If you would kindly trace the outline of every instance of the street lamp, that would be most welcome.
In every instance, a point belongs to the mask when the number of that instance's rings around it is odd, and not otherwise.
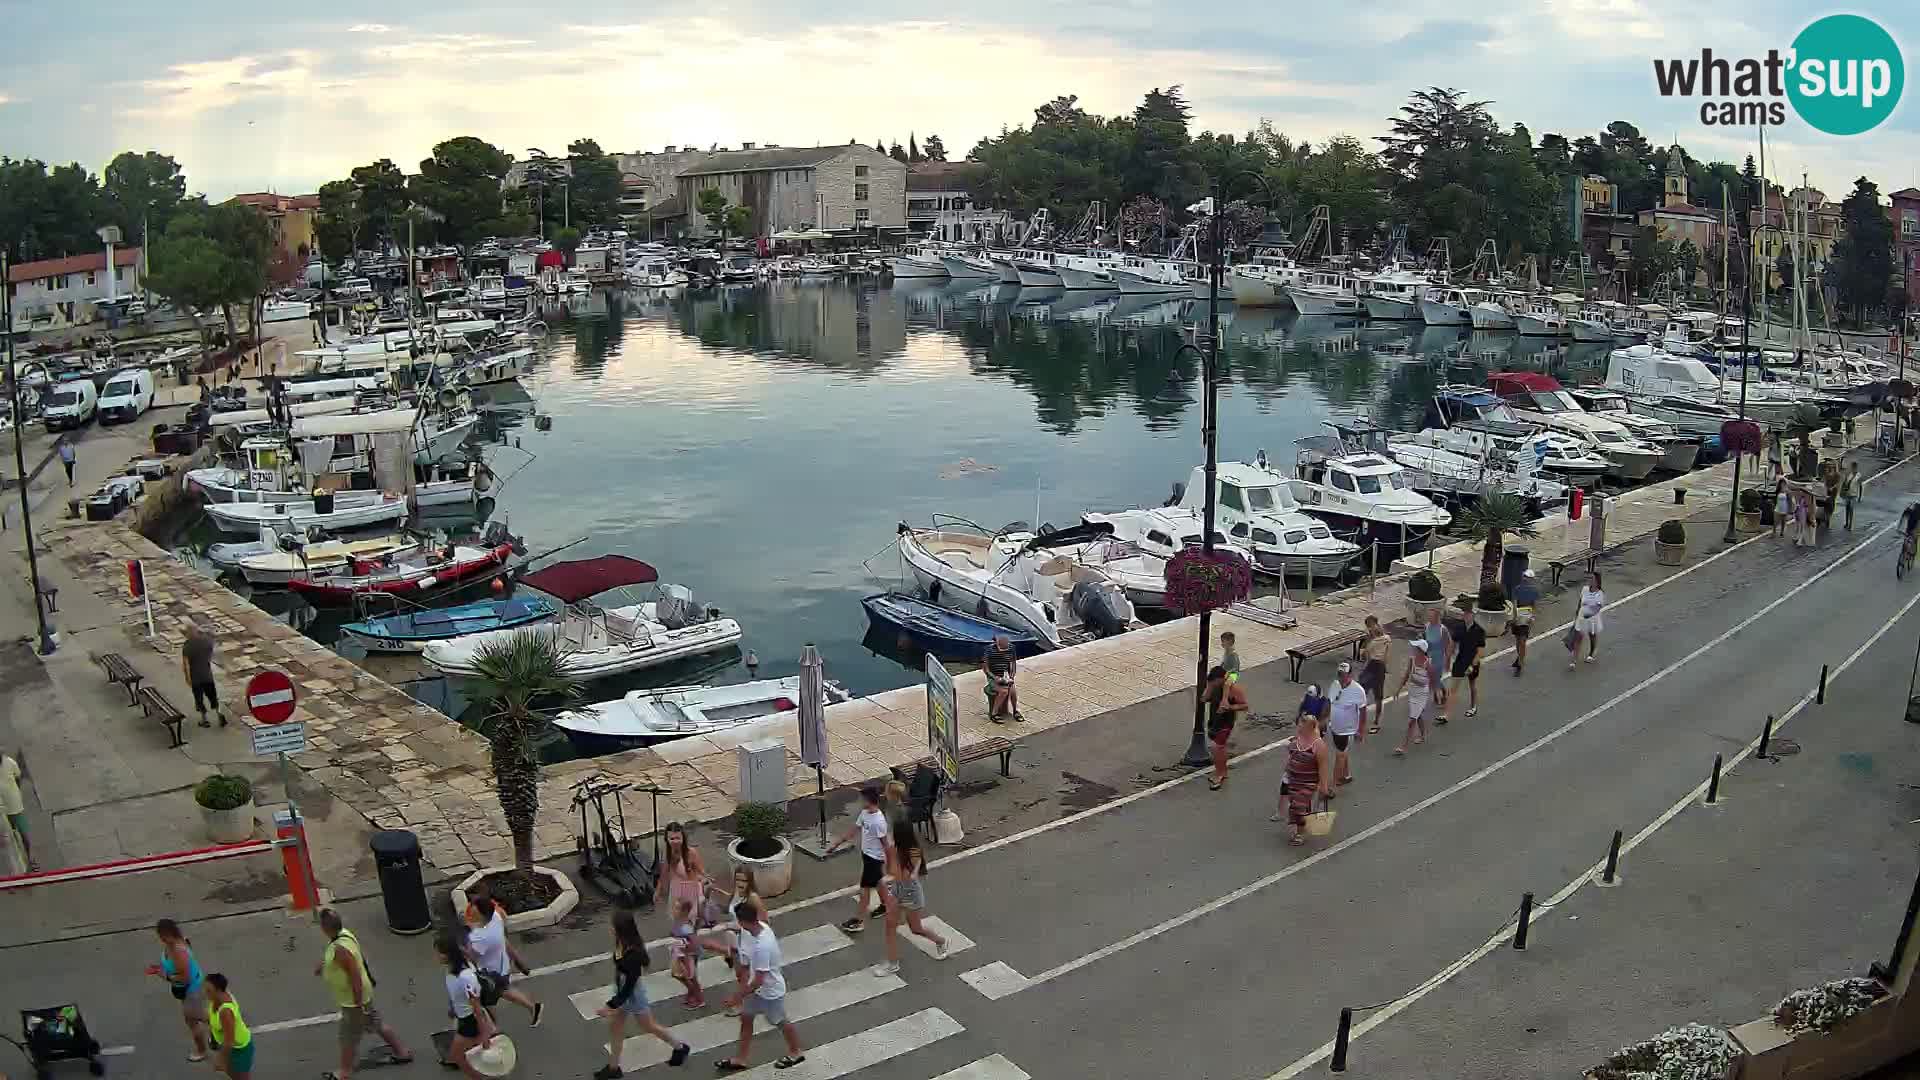
[[[10,289],[0,285],[0,334],[4,334],[5,374],[9,393],[14,432],[14,451],[20,494],[24,532],[39,639],[39,653],[43,656],[52,654],[56,648],[47,618],[32,526],[28,476],[24,461],[23,432],[25,425],[16,370]],[[6,252],[0,249],[0,283],[9,280],[9,260]]]
[[[1750,337],[1753,268],[1750,262],[1743,268],[1742,335],[1740,355],[1740,395],[1736,422],[1744,424],[1751,356],[1749,351]],[[1741,466],[1745,451],[1744,441],[1735,451],[1732,491],[1727,528],[1723,542],[1729,545],[1737,543],[1736,520],[1739,504]],[[1733,228],[1738,228],[1737,217]],[[1732,238],[1726,239],[1730,245]]]

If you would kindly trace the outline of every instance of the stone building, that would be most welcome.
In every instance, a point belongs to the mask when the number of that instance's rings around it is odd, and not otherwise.
[[[906,231],[906,165],[859,143],[813,148],[759,148],[714,152],[677,174],[678,201],[686,208],[687,236],[706,237],[713,231],[698,210],[700,192],[711,189],[722,192],[729,204],[747,206],[752,214],[748,235],[764,238],[782,230],[821,229],[830,232],[902,236]]]
[[[1718,211],[1690,203],[1684,158],[1676,145],[1671,151],[1663,178],[1663,196],[1661,204],[1637,214],[1640,227],[1652,227],[1657,237],[1675,243],[1690,242],[1700,254],[1703,264],[1719,235],[1721,215]]]
[[[1902,278],[1909,311],[1920,311],[1920,188],[1911,187],[1894,192],[1890,195],[1896,271]]]

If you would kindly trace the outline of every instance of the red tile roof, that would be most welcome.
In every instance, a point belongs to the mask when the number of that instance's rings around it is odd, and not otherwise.
[[[97,272],[105,269],[105,250],[92,253],[11,265],[8,269],[8,284],[15,284],[38,280],[62,274]],[[116,267],[127,267],[138,263],[142,249],[136,246],[115,248],[114,261]]]
[[[268,192],[264,193],[246,193],[235,195],[230,201],[269,211],[286,212],[290,210],[315,210],[320,206],[318,195],[284,195]]]

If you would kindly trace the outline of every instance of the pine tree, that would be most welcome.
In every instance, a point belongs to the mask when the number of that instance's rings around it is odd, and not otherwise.
[[[887,151],[884,139],[877,139],[874,148],[877,152],[886,153]]]
[[[943,142],[937,134],[930,134],[929,138],[922,147],[922,151],[926,160],[934,162],[943,162],[947,160]]]
[[[924,161],[922,154],[916,139],[914,133],[910,132],[909,142],[907,147],[908,159],[910,163],[918,163]]]
[[[1757,180],[1758,174],[1754,157],[1752,154],[1747,154],[1741,175],[1749,181]]]

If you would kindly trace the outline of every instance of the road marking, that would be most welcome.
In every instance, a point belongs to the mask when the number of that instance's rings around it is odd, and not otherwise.
[[[788,1020],[797,1023],[835,1010],[867,1001],[906,986],[904,981],[893,975],[876,976],[865,966],[848,974],[789,992],[785,999]],[[735,1042],[739,1033],[739,1019],[717,1013],[672,1026],[673,1035],[700,1053]],[[626,1070],[638,1069],[666,1061],[670,1053],[662,1043],[648,1036],[628,1039],[623,1048],[621,1067]]]
[[[1193,922],[1308,869],[1406,821],[1555,742],[1636,695],[1718,646],[1808,589],[1896,526],[1890,522],[1804,581],[1722,633],[1612,698],[1461,780],[1332,845],[1260,879],[1111,944],[1025,979],[1012,993],[1049,982]]]
[[[836,927],[829,925],[810,929],[779,939],[785,964],[790,965],[831,953],[852,945],[852,939]],[[735,983],[735,974],[722,955],[711,955],[702,960],[695,970],[702,988],[725,986],[731,988]],[[650,1002],[663,1003],[684,994],[684,986],[667,971],[663,970],[643,976],[642,985]],[[597,1019],[597,1010],[613,995],[613,985],[607,984],[570,995],[569,999],[583,1019]]]
[[[1029,980],[1005,962],[996,961],[964,973],[960,977],[963,981],[990,1000],[997,1000],[1025,989]]]
[[[336,1022],[341,1014],[337,1011],[330,1013],[316,1015],[300,1018],[253,1025],[249,1029],[254,1034],[267,1034],[279,1031],[315,1026]]]
[[[1517,926],[1510,922],[1477,948],[1448,965],[1411,992],[1365,1018],[1349,1031],[1351,1043],[1387,1022],[1495,950],[1507,944]],[[1704,798],[1709,781],[1702,781],[1621,846],[1622,857],[1648,839],[1687,808]],[[1539,919],[1575,894],[1585,884],[1596,881],[1604,871],[1604,858],[1579,875],[1535,909],[1532,926],[1537,926]],[[1847,670],[1920,602],[1920,595],[1916,595],[1831,671],[1835,676]],[[1332,1055],[1334,1044],[1329,1041],[1266,1080],[1291,1080]],[[1773,728],[1777,732],[1815,699],[1816,692],[1810,690],[1778,717]],[[1722,766],[1722,778],[1758,750],[1758,735]]]
[[[942,1074],[933,1080],[1031,1080],[1030,1075],[1002,1055],[995,1054],[977,1060],[947,1073]]]
[[[923,927],[947,940],[949,956],[973,949],[977,943],[937,916],[929,916],[922,920]],[[911,932],[904,923],[897,930],[898,936],[929,957],[937,957],[934,943]]]
[[[132,1045],[118,1045],[101,1048],[98,1052],[98,1056],[103,1057],[125,1056],[134,1054],[136,1047]]]
[[[917,1050],[965,1030],[959,1022],[940,1009],[930,1008],[806,1051],[804,1064],[776,1072],[774,1063],[767,1063],[742,1074],[746,1080],[772,1080],[775,1076],[795,1080],[830,1080]]]

